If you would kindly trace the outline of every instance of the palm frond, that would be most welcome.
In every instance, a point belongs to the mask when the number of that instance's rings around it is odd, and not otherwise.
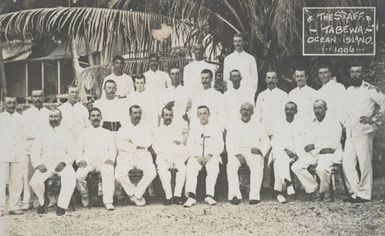
[[[89,42],[91,49],[95,51],[103,51],[105,56],[110,57],[112,52],[118,51],[122,54],[131,51],[135,48],[145,48],[150,51],[156,50],[159,45],[170,46],[168,42],[159,43],[153,38],[151,33],[153,29],[158,29],[162,23],[166,24],[172,27],[175,32],[186,32],[188,29],[184,22],[170,17],[154,13],[131,11],[111,9],[79,7],[75,8],[59,7],[57,8],[49,8],[31,9],[0,15],[0,27],[3,31],[3,39],[11,39],[15,35],[27,39],[39,35],[52,34],[54,37],[67,40],[72,38],[83,39]]]

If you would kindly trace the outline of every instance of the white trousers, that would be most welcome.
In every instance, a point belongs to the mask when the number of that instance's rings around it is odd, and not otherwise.
[[[142,152],[137,152],[136,156],[132,155],[125,157],[123,161],[118,161],[115,171],[115,178],[122,186],[128,196],[133,196],[134,194],[137,198],[141,198],[149,185],[150,185],[156,176],[156,170],[150,154],[147,150]],[[136,186],[130,181],[128,174],[129,170],[134,169],[134,168],[139,169],[143,171],[143,175],[141,179]]]
[[[33,202],[33,193],[31,188],[29,184],[29,182],[33,174],[34,170],[30,160],[30,155],[28,154],[27,153],[24,164],[24,168],[23,193],[23,203],[26,204],[32,204]]]
[[[286,186],[286,182],[285,180],[292,182],[291,176],[290,173],[290,159],[284,151],[280,151],[274,152],[275,159],[273,164],[274,174],[274,190],[281,192],[282,192],[285,186]]]
[[[214,196],[215,192],[215,187],[217,180],[217,179],[219,172],[219,163],[220,157],[218,156],[214,156],[205,164],[207,176],[206,174],[206,195]],[[198,162],[196,158],[189,158],[187,165],[186,176],[186,183],[185,192],[187,197],[188,197],[188,193],[191,193],[196,194],[197,180],[198,175],[203,166]]]
[[[330,182],[330,178],[332,167],[334,163],[340,163],[340,162],[342,155],[342,151],[341,149],[337,149],[334,154],[321,154],[317,155],[317,163],[316,172],[320,180],[319,191],[321,193],[327,192],[329,190]]]
[[[81,194],[82,196],[87,195],[88,195],[87,180],[87,176],[89,172],[96,171],[101,173],[102,183],[103,199],[103,203],[106,204],[110,203],[111,205],[113,202],[113,197],[115,189],[114,167],[115,166],[102,163],[100,163],[95,166],[91,165],[87,165],[84,169],[79,167],[76,172],[76,176],[77,180],[76,186],[78,190]]]
[[[58,199],[58,206],[64,209],[68,208],[72,195],[76,185],[76,175],[74,170],[72,166],[65,166],[62,171],[58,172],[52,170],[48,170],[44,173],[42,173],[38,170],[35,171],[30,181],[30,185],[32,189],[38,198],[40,206],[44,204],[44,199],[45,187],[44,183],[47,179],[55,174],[59,175],[61,179],[61,187]]]
[[[184,162],[182,161],[170,161],[163,159],[159,158],[157,161],[157,166],[159,177],[161,181],[166,198],[167,199],[171,199],[172,197],[171,175],[170,168],[173,168],[177,169],[175,180],[175,183],[174,196],[179,197],[181,197],[183,187],[185,183],[186,177],[186,166]]]
[[[9,183],[9,210],[19,210],[20,206],[19,207],[21,195],[23,188],[23,181],[24,167],[24,163],[20,162],[0,162],[0,189],[1,193],[0,194],[0,209],[4,209],[6,204],[6,184]]]
[[[260,191],[263,179],[264,159],[261,155],[257,155],[250,153],[242,153],[246,160],[246,162],[250,170],[250,185],[249,200],[260,200]],[[228,200],[230,200],[234,197],[241,199],[242,197],[239,184],[239,180],[238,171],[240,166],[241,166],[240,162],[236,156],[230,154],[228,160],[227,167],[228,189]]]
[[[345,146],[345,150],[343,160],[343,170],[346,177],[347,182],[347,186],[350,193],[353,193],[353,198],[359,197],[370,201],[372,195],[373,175],[372,165],[373,143],[374,133],[369,134],[355,137],[347,137]],[[359,166],[361,174],[360,180],[356,169],[357,161],[358,161]]]
[[[317,159],[313,156],[309,154],[305,154],[300,157],[299,158],[296,162],[294,162],[291,168],[291,169],[297,177],[303,186],[307,194],[308,193],[312,193],[316,191],[318,186],[318,184],[315,176],[312,175],[307,169],[310,165],[314,165],[317,163]]]

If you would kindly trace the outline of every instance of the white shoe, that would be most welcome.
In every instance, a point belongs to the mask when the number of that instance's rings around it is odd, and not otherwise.
[[[286,203],[286,200],[284,196],[280,194],[278,194],[276,198],[277,198],[277,200],[281,203]]]
[[[84,194],[86,195],[82,195],[81,200],[83,207],[88,207],[89,203],[89,198],[88,194]]]
[[[21,207],[19,208],[23,211],[26,211],[30,209],[31,208],[31,204],[27,203],[23,203]]]
[[[146,202],[144,198],[143,197],[139,198],[138,198],[134,196],[129,199],[134,202],[136,206],[145,206],[146,204]]]
[[[184,207],[190,207],[196,204],[196,199],[192,198],[189,197],[185,203],[184,202]]]
[[[287,194],[290,195],[294,195],[295,193],[295,191],[293,185],[289,185],[291,186],[287,187]]]
[[[207,204],[213,206],[211,205],[216,205],[216,202],[212,197],[208,196],[205,198],[205,201]]]
[[[105,206],[106,210],[111,211],[115,210],[115,207],[112,205],[114,204],[109,203],[105,204]]]

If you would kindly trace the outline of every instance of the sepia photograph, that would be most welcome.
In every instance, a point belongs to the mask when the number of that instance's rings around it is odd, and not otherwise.
[[[85,235],[385,235],[385,0],[0,0],[0,236]]]

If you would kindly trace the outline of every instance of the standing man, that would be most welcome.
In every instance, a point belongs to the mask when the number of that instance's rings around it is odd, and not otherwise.
[[[164,89],[170,87],[171,82],[169,76],[166,72],[159,70],[159,63],[160,63],[158,55],[154,54],[150,54],[149,59],[150,69],[144,73],[143,74],[146,78],[147,89],[155,96],[159,95]]]
[[[226,56],[224,60],[224,68],[223,75],[229,85],[229,81],[227,81],[228,76],[229,76],[231,71],[235,69],[239,70],[244,80],[243,86],[245,87],[252,88],[254,94],[257,90],[258,86],[258,74],[256,61],[254,57],[250,54],[244,51],[244,44],[245,46],[244,37],[242,34],[235,34],[233,37],[233,44],[235,49],[234,52]]]
[[[212,72],[208,69],[204,69],[201,73],[201,78],[202,90],[198,91],[192,96],[191,101],[192,105],[191,112],[194,113],[199,106],[207,106],[210,111],[210,119],[212,123],[218,123],[219,121],[219,126],[223,126],[223,122],[224,116],[223,118],[224,104],[224,96],[220,92],[216,90],[212,87],[213,77]],[[190,114],[190,126],[198,123],[197,119],[194,114]]]
[[[190,98],[188,89],[181,85],[180,71],[179,68],[173,68],[170,70],[171,86],[166,89],[161,93],[160,98],[160,102],[159,107],[157,111],[161,112],[164,107],[171,102],[175,105],[173,105],[173,123],[179,122],[182,125],[186,126],[186,122],[183,117],[186,112],[187,105]]]
[[[238,170],[241,165],[245,165],[249,166],[250,172],[250,182],[249,203],[252,205],[256,204],[260,202],[260,190],[262,183],[264,164],[264,157],[268,151],[270,146],[268,137],[265,130],[252,116],[254,112],[254,106],[250,103],[243,103],[240,108],[240,120],[239,118],[229,125],[227,132],[227,137],[226,144],[228,155],[227,173],[229,190],[228,193],[228,200],[235,205],[239,204],[242,197],[239,186],[239,181]]]
[[[372,162],[373,148],[373,140],[377,126],[374,119],[376,106],[379,106],[379,112],[383,112],[385,108],[385,101],[384,94],[379,92],[371,85],[362,79],[362,65],[354,65],[350,67],[350,75],[351,85],[347,90],[347,101],[349,101],[346,111],[347,111],[345,124],[347,136],[343,161],[343,167],[351,196],[346,201],[362,203],[371,200],[373,180]],[[360,169],[361,178],[359,178],[356,168],[357,161]]]
[[[272,138],[274,130],[274,125],[285,118],[284,111],[285,104],[288,102],[288,95],[283,91],[277,87],[277,83],[278,79],[275,71],[270,71],[266,73],[266,78],[265,80],[267,85],[267,89],[263,91],[258,95],[256,103],[256,115],[257,121],[262,123],[270,139]]]
[[[87,176],[89,172],[96,171],[100,172],[102,180],[103,202],[107,210],[114,210],[113,201],[113,196],[115,188],[114,165],[117,152],[116,153],[115,139],[111,132],[101,127],[102,114],[100,110],[94,107],[90,110],[89,117],[91,123],[90,127],[86,128],[81,131],[77,142],[76,155],[76,162],[79,167],[76,172],[77,180],[77,187],[82,197],[82,203],[84,207],[87,207],[89,203],[89,199],[87,185]]]
[[[165,205],[168,205],[175,201],[178,204],[182,204],[181,199],[182,190],[185,182],[186,174],[186,170],[185,161],[187,160],[188,156],[183,136],[183,128],[176,122],[174,122],[174,118],[172,105],[167,105],[162,110],[162,115],[163,123],[154,131],[154,137],[153,148],[157,155],[157,159],[156,160],[158,172],[166,197],[165,201]],[[176,170],[175,187],[174,196],[172,195],[171,178],[171,170]]]
[[[205,202],[212,206],[216,204],[214,197],[215,187],[219,171],[219,164],[221,161],[220,155],[224,147],[221,130],[215,122],[210,121],[210,109],[205,105],[197,107],[197,116],[199,120],[199,123],[191,127],[187,144],[189,155],[187,166],[187,171],[185,193],[188,198],[184,205],[186,208],[196,204],[196,196],[195,196],[197,184],[197,179],[199,171],[205,166],[207,174],[206,179],[206,193]]]
[[[115,95],[117,90],[116,83],[114,80],[107,80],[104,84],[105,97],[99,98],[101,99],[96,100],[93,106],[100,109],[103,115],[103,122],[102,127],[111,131],[118,131],[124,121],[123,117],[123,113],[125,106],[124,99],[120,99]]]
[[[40,131],[32,147],[31,156],[32,165],[36,169],[30,181],[30,186],[38,198],[39,201],[38,214],[43,214],[45,211],[45,203],[44,192],[46,191],[44,183],[48,178],[54,175],[59,175],[61,179],[61,186],[56,213],[59,216],[64,215],[69,204],[76,185],[76,175],[72,166],[74,158],[74,154],[73,150],[75,144],[67,128],[61,125],[62,115],[60,110],[54,109],[49,112],[49,126],[48,126]]]
[[[142,114],[142,109],[138,105],[134,105],[129,108],[130,122],[127,126],[119,130],[117,136],[117,150],[118,148],[117,165],[115,171],[115,178],[122,186],[124,190],[131,200],[138,206],[144,206],[146,202],[143,195],[147,188],[156,176],[156,171],[151,154],[148,150],[152,143],[153,136],[152,135],[152,127],[141,120]],[[143,176],[136,186],[130,182],[128,174],[129,170],[137,168],[143,171]]]
[[[23,117],[26,130],[26,136],[27,140],[26,147],[26,154],[27,152],[26,160],[24,168],[24,182],[23,199],[23,203],[22,210],[28,210],[33,202],[33,195],[30,188],[29,183],[30,180],[34,171],[32,167],[30,158],[31,154],[31,149],[34,141],[38,135],[41,130],[49,125],[49,110],[43,106],[45,99],[43,90],[32,90],[32,99],[33,105],[23,113]]]
[[[272,141],[272,154],[274,173],[274,189],[277,195],[276,196],[277,200],[281,203],[285,203],[286,201],[285,197],[283,196],[282,192],[286,187],[287,194],[292,195],[295,193],[290,173],[290,164],[298,159],[298,149],[303,148],[301,145],[303,129],[305,128],[298,123],[296,115],[297,113],[297,105],[293,102],[288,102],[285,106],[285,111],[286,119],[281,121],[276,124]]]
[[[88,111],[85,106],[78,102],[79,96],[79,90],[77,86],[72,84],[68,86],[68,101],[59,106],[59,110],[61,111],[61,126],[69,131],[72,139],[71,142],[76,142],[80,130],[89,126],[88,115]]]
[[[9,183],[9,214],[19,215],[23,213],[19,207],[21,194],[23,190],[23,182],[25,155],[25,136],[22,116],[16,112],[16,108],[17,104],[16,97],[7,96],[4,100],[5,110],[4,112],[0,113],[0,151],[1,149],[0,162],[0,216],[5,215],[6,197],[6,184]]]
[[[304,153],[299,155],[301,158],[292,165],[292,169],[304,187],[307,193],[315,193],[318,185],[316,179],[312,176],[308,170],[309,165],[314,166],[317,174],[320,180],[319,189],[320,196],[319,200],[329,200],[330,198],[329,187],[331,170],[333,163],[341,163],[342,159],[342,147],[340,142],[342,133],[342,127],[336,118],[327,112],[327,104],[322,100],[316,100],[313,106],[315,118],[312,124],[308,129],[308,133],[305,141],[307,142],[304,148]]]
[[[201,71],[205,69],[209,69],[214,75],[216,69],[216,65],[209,63],[204,60],[205,49],[202,43],[200,41],[199,43],[195,43],[193,46],[193,51],[195,59],[184,67],[183,72],[183,84],[188,90],[192,92],[197,90],[201,90],[201,81],[200,79]]]
[[[239,119],[239,108],[245,103],[249,103],[254,104],[254,94],[251,88],[247,88],[243,86],[243,79],[241,73],[235,69],[230,72],[230,76],[229,80],[231,81],[230,87],[231,85],[232,89],[229,89],[224,95],[224,111],[228,118],[227,119],[230,123],[234,121]],[[254,106],[253,109],[254,112]]]
[[[345,111],[346,101],[346,90],[344,86],[336,81],[337,80],[332,79],[331,75],[330,66],[325,64],[318,67],[318,75],[322,83],[322,87],[318,90],[317,89],[316,99],[321,99],[325,101],[328,107],[328,114],[333,116],[341,122],[343,121]]]
[[[311,123],[314,117],[314,113],[312,107],[316,96],[316,92],[313,88],[309,87],[306,83],[308,78],[307,74],[305,70],[300,68],[297,68],[294,73],[295,80],[297,84],[296,88],[290,91],[289,96],[289,100],[294,102],[297,106],[297,113],[295,116],[297,121],[304,125],[307,125]]]
[[[123,72],[124,66],[124,59],[121,55],[116,55],[113,59],[113,67],[112,74],[111,74],[103,79],[102,88],[105,88],[105,83],[107,80],[111,80],[115,81],[117,89],[116,92],[116,96],[120,97],[121,98],[126,97],[134,91],[133,81],[131,77]],[[104,98],[106,94],[104,89],[103,89],[101,98]]]

